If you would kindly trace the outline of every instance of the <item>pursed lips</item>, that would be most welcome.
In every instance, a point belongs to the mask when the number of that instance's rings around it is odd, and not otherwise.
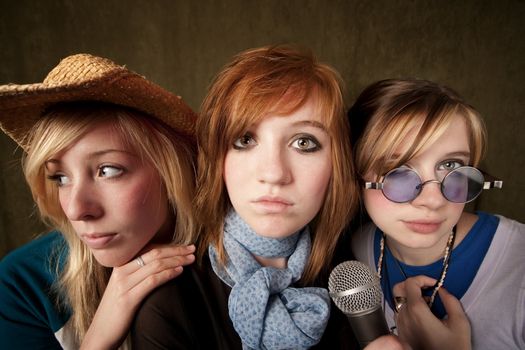
[[[438,230],[443,222],[445,221],[442,220],[403,220],[403,223],[411,230],[418,233],[432,233]]]
[[[281,197],[271,196],[261,196],[251,202],[257,207],[262,208],[265,212],[269,212],[274,213],[281,212],[285,210],[294,205],[294,203],[288,200]]]
[[[104,247],[118,234],[114,233],[88,233],[90,234],[85,233],[87,234],[82,234],[81,236],[83,240],[88,246],[89,247],[93,249],[99,249]]]

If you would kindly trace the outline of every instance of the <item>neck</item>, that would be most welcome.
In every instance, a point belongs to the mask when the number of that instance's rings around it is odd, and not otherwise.
[[[169,215],[167,219],[155,235],[151,240],[150,243],[161,244],[165,244],[173,241],[174,237],[175,227],[175,218],[173,215]]]
[[[267,267],[272,267],[280,269],[283,269],[287,267],[287,261],[288,259],[283,257],[273,258],[267,258],[259,256],[254,255],[255,260],[262,266]]]
[[[390,237],[387,237],[385,243],[388,248],[396,259],[408,265],[417,266],[421,266],[428,265],[442,258],[445,247],[446,247],[449,236],[448,234],[440,238],[438,242],[431,247],[425,248],[412,248],[404,246]]]

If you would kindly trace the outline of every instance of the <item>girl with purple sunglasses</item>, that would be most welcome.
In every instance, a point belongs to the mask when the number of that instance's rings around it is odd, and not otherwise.
[[[480,212],[471,213],[464,210],[465,204],[474,200],[485,189],[502,187],[503,183],[478,169],[486,144],[486,132],[479,113],[448,87],[424,80],[392,79],[376,82],[363,91],[349,112],[357,176],[360,182],[363,210],[360,228],[352,236],[352,249],[357,258],[377,271],[383,290],[387,322],[401,338],[415,349],[473,348],[478,349],[525,349],[525,275],[522,268],[525,262],[525,225],[501,216]]]

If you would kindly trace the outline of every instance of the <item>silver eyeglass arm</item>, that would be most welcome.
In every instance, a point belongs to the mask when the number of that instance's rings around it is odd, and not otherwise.
[[[383,183],[373,182],[365,182],[365,189],[382,189],[383,187]]]
[[[496,188],[501,189],[503,184],[503,181],[501,180],[495,180],[491,181],[485,181],[483,187],[483,189],[487,189]]]

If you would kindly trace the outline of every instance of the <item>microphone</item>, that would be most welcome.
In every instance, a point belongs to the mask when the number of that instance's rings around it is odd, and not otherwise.
[[[332,271],[329,277],[329,289],[330,295],[336,306],[347,316],[353,331],[361,347],[362,348],[380,336],[390,334],[381,305],[382,301],[382,292],[379,279],[375,273],[366,265],[358,261],[346,261],[336,266]]]

